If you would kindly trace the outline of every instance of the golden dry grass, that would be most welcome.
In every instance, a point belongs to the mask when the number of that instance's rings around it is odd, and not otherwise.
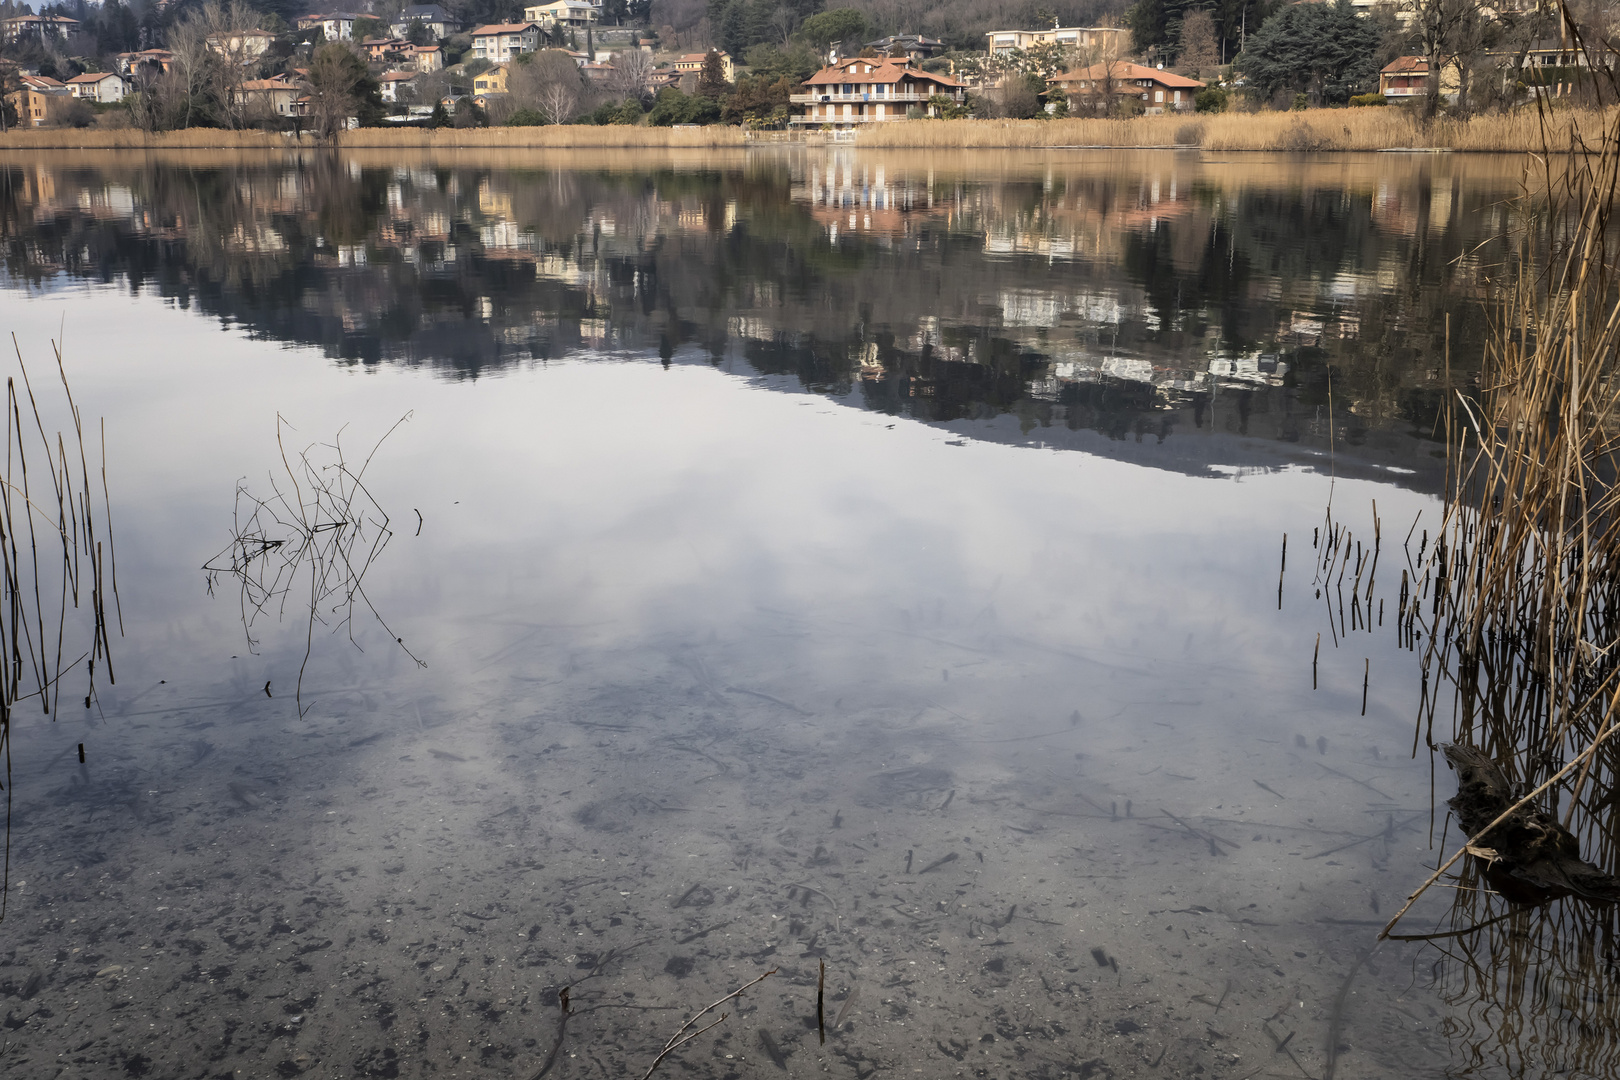
[[[1219,151],[1373,151],[1393,149],[1437,149],[1491,152],[1539,152],[1544,145],[1566,145],[1571,125],[1597,135],[1607,120],[1602,112],[1564,109],[1549,114],[1545,144],[1539,116],[1533,110],[1461,121],[1440,119],[1425,130],[1404,108],[1322,109],[1280,113],[1146,116],[1125,120],[1086,118],[1022,121],[994,120],[918,121],[875,126],[858,131],[857,144],[870,147],[1038,148],[1060,146],[1185,147]]]
[[[1113,119],[909,121],[875,125],[856,132],[856,144],[872,148],[941,149],[1038,149],[1054,147],[1183,147],[1214,151],[1347,152],[1411,149],[1520,153],[1567,145],[1571,128],[1598,135],[1610,118],[1602,111],[1561,108],[1543,117],[1533,109],[1463,121],[1441,118],[1425,129],[1404,109],[1391,107],[1248,114],[1146,116],[1125,120]],[[446,150],[499,149],[603,149],[740,147],[751,141],[742,128],[718,126],[684,129],[638,126],[551,126],[534,128],[444,129],[367,128],[342,135],[343,148]],[[281,134],[194,129],[150,135],[136,130],[22,130],[0,137],[0,149],[105,149],[109,150],[280,149],[320,145],[310,138],[297,140]],[[792,134],[820,142],[820,132]]]
[[[452,129],[437,130],[385,128],[363,129],[342,134],[339,145],[346,148],[474,149],[479,148],[659,148],[741,146],[747,138],[744,129],[718,126],[687,129],[617,126],[553,126],[528,128]],[[280,149],[320,145],[310,137],[299,140],[277,133],[194,129],[149,135],[136,129],[20,130],[0,137],[0,149],[102,149],[115,150],[218,149]]]

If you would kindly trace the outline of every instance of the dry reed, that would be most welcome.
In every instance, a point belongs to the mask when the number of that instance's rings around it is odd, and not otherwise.
[[[471,129],[365,128],[343,133],[335,144],[341,148],[398,148],[430,150],[500,148],[539,149],[570,148],[699,148],[744,145],[748,134],[744,129],[725,126],[682,128],[619,125],[605,126],[561,126]],[[149,134],[135,129],[42,129],[14,131],[0,138],[0,151],[42,149],[120,150],[224,149],[228,148],[281,150],[324,145],[312,137],[269,132],[197,129]]]
[[[1405,108],[1324,109],[1250,114],[1159,115],[1120,120],[1091,118],[1026,121],[992,120],[927,121],[872,126],[856,133],[857,144],[866,147],[1036,148],[1041,147],[1181,147],[1214,151],[1359,152],[1398,149],[1436,149],[1489,152],[1541,152],[1544,130],[1533,111],[1475,118],[1465,121],[1441,119],[1425,130]],[[1589,110],[1560,109],[1551,115],[1552,142],[1563,145],[1571,128],[1593,128],[1595,114]]]
[[[87,711],[96,703],[97,663],[112,683],[108,597],[121,634],[122,620],[117,600],[103,429],[99,478],[92,480],[83,421],[72,396],[59,343],[53,345],[63,407],[71,430],[50,434],[20,351],[13,337],[21,386],[12,376],[6,379],[6,457],[0,485],[0,755],[5,759],[5,866],[0,878],[0,920],[4,917],[8,892],[12,802],[11,731],[18,709],[29,703],[51,719],[59,716],[64,679],[82,669],[86,674],[83,705]],[[79,744],[80,780],[88,782],[86,744]],[[31,407],[28,417],[20,411],[24,401]]]
[[[1122,119],[903,121],[870,126],[855,132],[856,145],[874,148],[961,149],[1037,149],[1055,147],[1176,147],[1211,151],[1362,152],[1404,149],[1516,153],[1541,152],[1546,138],[1554,145],[1565,145],[1572,130],[1594,128],[1607,118],[1595,111],[1560,107],[1544,121],[1532,109],[1465,120],[1439,119],[1425,129],[1406,109],[1392,107],[1201,115],[1161,115]],[[567,126],[523,128],[456,129],[368,128],[342,134],[337,145],[348,148],[448,150],[498,149],[614,149],[742,147],[752,142],[751,133],[739,127],[662,128],[641,125]],[[281,149],[321,145],[313,138],[254,131],[189,130],[150,134],[135,129],[85,129],[81,130],[19,130],[0,137],[0,150],[57,149],[116,150]],[[761,144],[780,145],[777,138],[822,140],[819,132],[774,133]]]
[[[1444,517],[1431,545],[1425,532],[1403,577],[1396,624],[1406,646],[1422,652],[1423,690],[1418,732],[1433,750],[1436,709],[1449,688],[1453,739],[1480,748],[1528,793],[1522,806],[1550,791],[1567,806],[1562,823],[1579,838],[1584,856],[1611,874],[1620,862],[1620,756],[1613,741],[1620,697],[1620,383],[1620,278],[1610,224],[1620,183],[1620,113],[1610,112],[1590,145],[1577,129],[1548,127],[1547,145],[1562,137],[1568,153],[1544,156],[1527,178],[1521,201],[1524,229],[1495,301],[1495,326],[1476,391],[1455,393],[1445,420],[1449,459]],[[1412,894],[1379,936],[1385,937],[1421,894],[1464,856],[1465,845]],[[1349,535],[1329,521],[1324,547],[1330,558],[1350,562]],[[1359,621],[1361,558],[1357,555],[1349,630]],[[1470,840],[1484,846],[1504,814]]]

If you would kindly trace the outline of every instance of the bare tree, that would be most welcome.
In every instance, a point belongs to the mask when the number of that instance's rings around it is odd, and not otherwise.
[[[1180,67],[1195,79],[1219,66],[1219,52],[1213,17],[1208,11],[1199,10],[1188,13],[1182,22]]]
[[[315,52],[309,71],[311,105],[310,112],[315,132],[325,138],[334,138],[347,127],[349,118],[355,115],[359,107],[361,86],[367,75],[367,68],[357,55],[343,44],[335,42],[323,45]]]
[[[537,108],[551,124],[564,123],[576,114],[583,96],[584,87],[579,67],[567,53],[557,50],[544,50],[530,55],[528,62],[513,64],[508,77],[508,89],[516,103]]]
[[[164,78],[143,64],[132,69],[131,78],[134,92],[124,100],[134,125],[147,132],[155,131],[165,126],[164,119],[166,113],[167,97]]]
[[[239,0],[231,0],[228,6],[213,0],[209,0],[192,16],[202,25],[207,45],[217,57],[207,71],[208,89],[217,102],[221,119],[230,127],[244,127],[248,108],[240,87],[258,68],[258,56],[246,31],[258,30],[259,14]]]
[[[782,44],[786,45],[790,42],[794,31],[801,21],[797,12],[790,5],[782,4],[775,7],[767,22],[768,26],[779,36]]]
[[[1468,37],[1476,20],[1486,16],[1479,0],[1404,0],[1401,9],[1409,15],[1411,29],[1421,46],[1428,65],[1427,87],[1422,114],[1425,120],[1432,119],[1440,105],[1441,71],[1455,60],[1459,40]]]
[[[181,127],[189,128],[208,88],[211,70],[217,58],[208,45],[206,30],[200,18],[188,17],[176,24],[169,32],[167,43],[172,56],[170,71],[174,77],[169,87],[181,97],[182,113]]]
[[[612,74],[607,84],[615,96],[625,99],[634,98],[639,100],[647,96],[648,82],[655,65],[651,53],[636,49],[627,49],[614,56]]]
[[[1084,53],[1087,64],[1084,74],[1090,85],[1090,99],[1095,110],[1104,114],[1122,111],[1122,103],[1115,98],[1120,94],[1129,62],[1122,56],[1121,35],[1105,34],[1093,40]]]

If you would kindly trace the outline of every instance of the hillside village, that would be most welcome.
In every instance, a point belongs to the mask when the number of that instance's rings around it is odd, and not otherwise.
[[[473,21],[440,4],[402,5],[376,0],[367,11],[317,10],[288,17],[237,2],[161,0],[139,9],[120,0],[30,9],[8,0],[0,4],[0,124],[5,128],[96,127],[266,129],[325,136],[359,126],[471,127],[564,124],[741,125],[757,129],[847,129],[876,123],[969,117],[1023,119],[1395,104],[1430,114],[1514,109],[1540,94],[1579,98],[1592,90],[1586,59],[1574,43],[1604,37],[1534,5],[1497,9],[1451,0],[1280,4],[1243,0],[1222,26],[1216,9],[1143,0],[1107,25],[994,28],[950,41],[882,23],[857,8],[776,8],[773,33],[732,20],[737,4],[711,3],[711,15],[684,32],[657,23],[657,5],[608,0],[549,0]]]

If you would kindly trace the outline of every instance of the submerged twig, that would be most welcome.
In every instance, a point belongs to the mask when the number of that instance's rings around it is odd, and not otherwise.
[[[731,1014],[721,1014],[718,1019],[695,1031],[691,1030],[703,1017],[727,1002],[740,997],[748,989],[777,973],[778,968],[773,968],[694,1014],[669,1040],[640,1079],[648,1080],[666,1057],[684,1044],[724,1022]]]
[[[255,496],[239,481],[231,543],[204,565],[209,591],[228,578],[238,585],[241,617],[250,650],[257,648],[253,624],[273,609],[282,618],[296,590],[307,610],[303,652],[294,696],[300,716],[307,714],[301,688],[313,650],[314,630],[334,617],[333,633],[344,630],[357,649],[352,620],[359,607],[419,666],[426,667],[382,617],[363,586],[367,572],[391,539],[390,519],[363,481],[378,448],[412,415],[407,413],[384,433],[358,468],[351,468],[342,449],[341,432],[327,447],[329,460],[312,460],[310,446],[290,457],[282,434],[288,423],[277,415],[277,440],[283,475],[270,477],[270,498]]]

